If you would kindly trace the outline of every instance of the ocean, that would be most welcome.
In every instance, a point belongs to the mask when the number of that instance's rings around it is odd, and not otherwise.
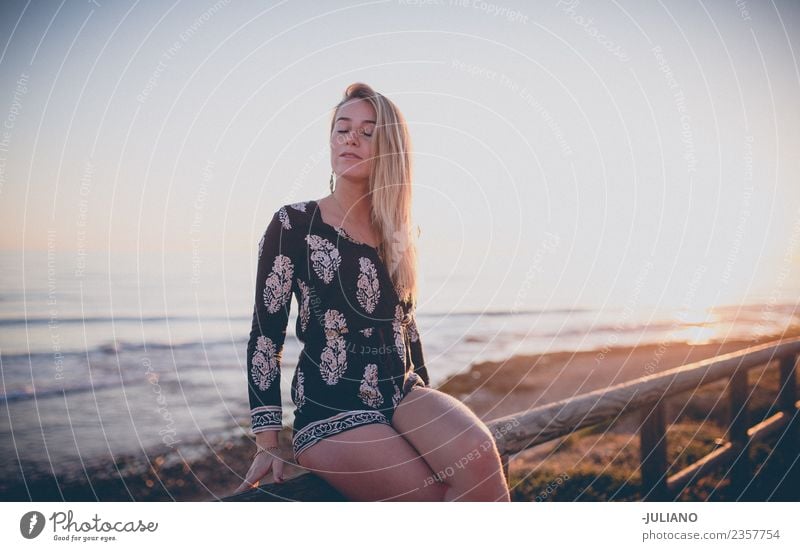
[[[188,450],[249,431],[245,350],[251,322],[254,260],[214,262],[205,262],[216,267],[198,269],[197,260],[179,255],[119,255],[90,263],[71,254],[39,252],[0,253],[0,367],[2,371],[0,441],[4,462],[0,463],[0,480],[19,479],[21,472],[57,472],[113,463],[117,455],[147,453],[184,447]],[[677,310],[634,310],[623,306],[602,308],[530,308],[511,311],[420,309],[417,321],[433,386],[481,361],[501,360],[517,354],[576,351],[661,342],[703,342],[777,333],[800,321],[800,305],[768,302],[714,307],[699,317]],[[293,331],[298,308],[293,304],[283,356],[282,387],[285,425],[293,421],[289,385],[301,349]]]

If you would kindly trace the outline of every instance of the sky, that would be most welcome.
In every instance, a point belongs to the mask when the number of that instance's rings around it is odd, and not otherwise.
[[[795,300],[800,294],[800,72],[800,5],[796,2],[699,1],[643,2],[380,1],[374,2],[91,2],[38,3],[3,1],[0,11],[0,250],[36,254],[56,250],[76,263],[130,253],[173,258],[202,257],[203,270],[227,265],[253,273],[257,244],[274,211],[284,204],[327,196],[330,165],[327,134],[331,111],[350,82],[364,81],[394,101],[408,119],[414,151],[414,218],[421,230],[419,244],[422,293],[427,300],[481,305],[500,300],[506,308],[645,303],[700,306],[749,300]]]

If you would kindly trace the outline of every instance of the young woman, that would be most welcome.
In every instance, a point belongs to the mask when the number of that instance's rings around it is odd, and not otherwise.
[[[283,464],[276,441],[282,425],[280,366],[292,294],[300,305],[295,332],[304,346],[290,387],[295,408],[292,445],[298,465],[317,474],[351,500],[430,500],[509,501],[509,494],[494,440],[486,426],[460,401],[430,387],[415,317],[416,295],[416,251],[410,230],[411,186],[410,140],[405,120],[395,104],[363,83],[349,85],[341,102],[334,108],[331,124],[331,194],[326,197],[282,206],[273,216],[260,243],[254,313],[247,353],[251,424],[258,448],[248,473],[236,492],[253,487],[272,470],[275,482],[282,482]]]

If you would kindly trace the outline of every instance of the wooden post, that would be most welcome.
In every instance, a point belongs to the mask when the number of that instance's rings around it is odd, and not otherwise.
[[[667,455],[664,406],[663,399],[659,399],[658,403],[650,410],[644,409],[640,432],[640,446],[642,489],[644,501],[666,501],[668,497],[667,478],[666,467],[667,463],[666,459]]]
[[[730,377],[729,398],[729,412],[730,416],[729,439],[733,447],[733,463],[730,477],[733,491],[743,491],[751,480],[752,476],[752,467],[749,456],[749,437],[747,433],[749,426],[747,397],[748,391],[748,370],[740,368]]]
[[[781,358],[780,365],[780,384],[778,401],[780,410],[790,415],[794,415],[796,407],[795,405],[797,398],[796,367],[799,356],[791,355]]]
[[[796,407],[797,395],[797,382],[796,377],[797,365],[800,355],[790,355],[781,359],[780,370],[778,402],[780,410],[790,419],[789,424],[779,446],[783,448],[788,457],[797,457],[800,453],[800,421]]]

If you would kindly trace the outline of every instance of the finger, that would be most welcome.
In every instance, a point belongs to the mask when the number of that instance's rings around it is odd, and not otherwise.
[[[249,485],[245,482],[235,489],[234,494],[237,494],[245,491],[249,489],[250,489]]]
[[[246,491],[253,489],[257,487],[257,485],[252,482],[248,480],[246,480],[236,489],[236,493],[238,493]]]
[[[265,467],[254,462],[247,474],[243,483],[240,485],[241,491],[257,488],[261,479],[269,473],[269,464]]]
[[[281,483],[284,481],[283,472],[283,462],[277,458],[274,463],[273,470],[273,478],[276,483]]]

